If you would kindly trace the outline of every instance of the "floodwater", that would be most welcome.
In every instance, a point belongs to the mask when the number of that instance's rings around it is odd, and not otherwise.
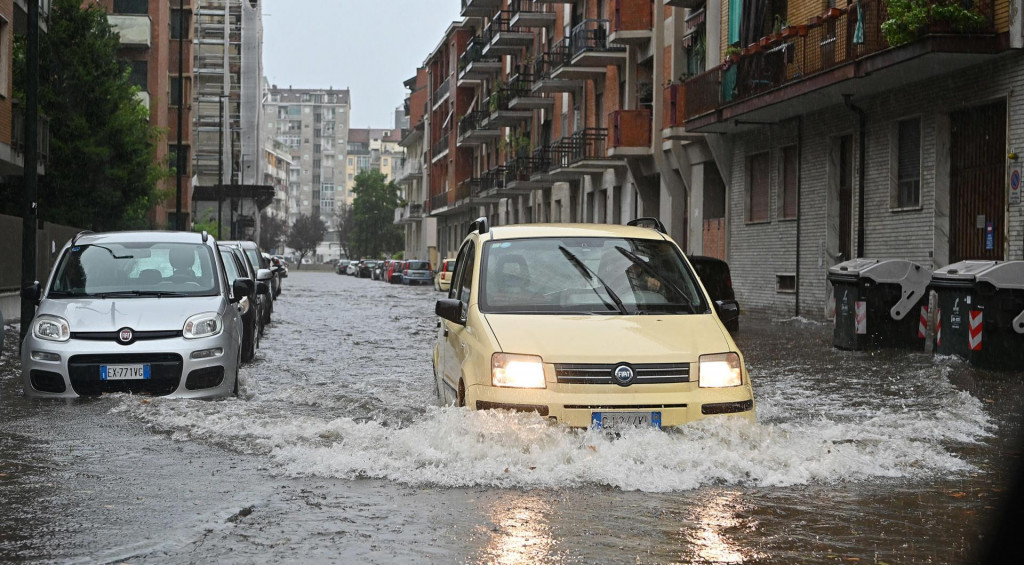
[[[1008,464],[1020,455],[1024,373],[986,373],[953,358],[895,351],[846,353],[831,348],[831,326],[812,321],[744,318],[737,339],[746,356],[758,406],[758,423],[710,420],[672,431],[628,430],[618,435],[568,429],[533,415],[473,411],[438,405],[429,359],[436,326],[433,288],[399,286],[327,273],[291,271],[255,362],[244,368],[241,398],[211,402],[120,396],[65,402],[30,401],[23,398],[15,352],[16,328],[9,327],[0,377],[0,562],[198,563],[302,562],[307,563],[962,563],[976,555],[1011,478]]]

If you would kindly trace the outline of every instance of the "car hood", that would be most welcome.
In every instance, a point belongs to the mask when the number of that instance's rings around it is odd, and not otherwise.
[[[193,315],[205,312],[222,312],[224,301],[223,296],[203,297],[128,298],[106,299],[85,298],[75,299],[48,299],[43,301],[37,313],[59,316],[67,320],[72,332],[99,332],[114,331],[127,327],[137,331],[181,330],[186,320]]]
[[[537,315],[485,314],[486,319],[503,352],[540,355],[547,363],[613,363],[624,361],[639,363],[695,362],[701,354],[731,351],[736,350],[731,340],[723,331],[714,316],[709,314],[608,316],[602,315]]]

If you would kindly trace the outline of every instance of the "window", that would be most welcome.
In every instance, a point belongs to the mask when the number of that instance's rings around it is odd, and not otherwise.
[[[145,60],[134,60],[128,62],[130,69],[129,79],[132,84],[139,87],[141,91],[148,91],[148,62]]]
[[[113,12],[119,14],[148,14],[148,0],[114,0]]]
[[[179,95],[184,95],[184,99],[185,101],[189,100],[190,96],[188,85],[186,80],[184,93],[181,92],[182,82],[181,77],[170,77],[170,98],[168,102],[170,106],[177,107],[179,98]]]
[[[472,281],[475,259],[475,247],[472,241],[468,241],[464,246],[458,256],[456,263],[456,271],[451,286],[449,298],[458,298],[463,304],[463,312],[467,311],[472,291]]]
[[[746,186],[748,198],[747,222],[763,222],[770,221],[770,193],[769,154],[764,152],[748,157],[746,170],[747,174]]]
[[[897,160],[896,208],[911,208],[920,206],[921,154],[921,121],[919,117],[898,122],[896,134]]]
[[[191,30],[191,11],[187,10],[179,10],[172,7],[171,14],[171,40],[182,39],[188,39],[189,35],[188,30]],[[182,35],[182,29],[186,31]]]
[[[781,212],[780,217],[786,219],[793,219],[797,217],[797,193],[799,178],[799,163],[797,146],[789,146],[782,149],[781,170],[779,176],[781,180]]]
[[[180,147],[175,144],[170,144],[168,148],[168,167],[175,172],[178,165],[178,148]],[[182,159],[181,164],[183,175],[188,175],[190,159],[189,145],[182,145],[181,148]]]
[[[11,57],[4,56],[0,58],[0,96],[8,97],[10,94],[9,88],[11,68]],[[6,54],[11,53],[11,27],[8,20],[0,16],[0,53]]]

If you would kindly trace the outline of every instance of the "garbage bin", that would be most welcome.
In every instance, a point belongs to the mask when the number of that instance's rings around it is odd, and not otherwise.
[[[962,261],[934,271],[930,287],[938,295],[938,319],[936,333],[936,353],[961,356],[976,366],[997,369],[1019,369],[1024,367],[1024,261]]]
[[[925,333],[922,324],[922,308],[927,308],[926,291],[931,278],[931,270],[910,261],[899,259],[855,259],[838,264],[829,269],[828,279],[833,285],[836,306],[833,345],[839,349],[858,350],[877,348],[924,349]]]

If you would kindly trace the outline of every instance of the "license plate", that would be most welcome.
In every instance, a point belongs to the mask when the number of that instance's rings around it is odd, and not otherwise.
[[[627,427],[646,427],[661,428],[661,412],[592,412],[592,427],[611,429]]]
[[[100,374],[101,380],[126,380],[151,379],[151,368],[149,364],[135,364],[131,365],[100,365]]]

